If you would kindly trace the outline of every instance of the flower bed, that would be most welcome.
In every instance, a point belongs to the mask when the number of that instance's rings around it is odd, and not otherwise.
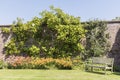
[[[7,67],[7,68],[12,69],[50,69],[51,67],[51,65],[58,69],[72,69],[72,61],[68,59],[62,59],[64,58],[60,59],[46,58],[41,58],[29,57],[15,56],[10,56],[10,57],[6,59]]]

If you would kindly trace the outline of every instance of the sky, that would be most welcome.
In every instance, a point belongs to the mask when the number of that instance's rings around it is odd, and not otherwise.
[[[120,17],[120,0],[0,0],[0,25],[8,25],[13,23],[17,18],[18,17],[24,19],[24,23],[25,22],[32,20],[34,16],[40,17],[39,13],[43,11],[44,10],[49,10],[49,7],[52,5],[57,8],[63,9],[62,10],[66,13],[67,13],[76,17],[80,17],[81,21],[82,22],[87,21],[98,18],[98,19],[103,20],[111,20],[116,17]]]

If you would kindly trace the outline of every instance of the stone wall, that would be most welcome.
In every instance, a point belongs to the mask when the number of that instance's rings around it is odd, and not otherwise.
[[[110,37],[109,40],[111,46],[110,47],[110,51],[108,55],[106,56],[115,58],[115,64],[120,65],[120,21],[108,21],[107,24],[107,28],[108,26],[107,34],[108,32]],[[0,31],[0,58],[3,58],[4,57],[3,52],[4,47],[5,43],[7,43],[9,40],[11,36],[12,35],[6,35],[1,32],[1,29]],[[0,28],[4,26],[9,28],[11,26],[9,25],[5,26],[7,25],[3,25],[1,26],[0,27]]]
[[[3,56],[3,52],[4,44],[4,38],[2,34],[1,33],[1,29],[0,32],[0,60]]]
[[[10,28],[10,25],[0,25],[0,59],[4,59],[4,53],[3,55],[4,51],[4,46],[8,41],[9,43],[9,41],[11,37],[11,33],[10,35],[2,33],[1,29],[3,26],[9,28]]]
[[[112,57],[116,60],[114,60],[114,64],[118,65],[120,68],[120,22],[118,21],[114,22],[111,22],[107,24],[108,29],[107,32],[108,32],[110,37],[109,39],[110,45],[111,43],[110,51],[108,55],[108,57]]]

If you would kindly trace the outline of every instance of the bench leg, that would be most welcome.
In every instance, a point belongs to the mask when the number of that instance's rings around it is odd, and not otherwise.
[[[106,74],[106,67],[105,69],[105,76]]]
[[[113,67],[111,70],[111,73],[113,73]]]
[[[85,64],[85,71],[89,70],[88,69],[88,68]]]
[[[93,67],[91,67],[91,71],[93,72]]]

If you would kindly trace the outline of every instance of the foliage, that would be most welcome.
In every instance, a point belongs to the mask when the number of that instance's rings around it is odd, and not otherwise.
[[[72,62],[71,60],[63,59],[56,59],[55,61],[55,65],[56,65],[58,69],[72,69],[72,65],[73,67]]]
[[[57,43],[61,45],[55,45],[58,47],[59,51],[61,54],[66,54],[62,56],[71,56],[78,55],[78,52],[80,55],[80,51],[81,53],[84,49],[83,45],[79,42],[85,37],[84,32],[85,34],[85,31],[82,27],[81,29],[81,25],[76,26],[78,25],[74,26],[76,25],[72,26],[74,25],[65,26],[67,25],[59,25],[61,26],[57,27],[58,34],[57,39]]]
[[[86,34],[86,55],[85,53],[86,57],[101,56],[106,54],[109,49],[109,43],[108,42],[109,34],[105,33],[106,29],[107,31],[107,26],[105,22],[104,21],[94,20],[95,21],[86,22],[85,26],[85,30],[86,28],[88,32]]]
[[[3,27],[5,28],[1,28],[1,30],[2,32],[7,34],[10,33],[10,28],[9,28]]]
[[[15,45],[17,44],[13,43],[15,42],[11,40],[6,46],[5,44],[5,50],[6,48],[5,52],[8,56],[9,55],[15,54],[16,55],[20,53],[20,50],[18,50],[18,46]]]
[[[38,57],[40,50],[40,49],[34,45],[33,45],[28,49],[28,53],[31,55],[36,56],[37,55]]]
[[[120,66],[116,65],[114,65],[113,70],[117,72],[120,72]]]
[[[80,70],[84,70],[84,61],[80,58],[82,57],[78,56],[72,59],[73,69],[74,69],[77,70],[75,69]]]
[[[77,17],[72,16],[64,13],[61,9],[55,8],[52,5],[50,8],[50,11],[44,11],[40,14],[41,16],[41,18],[37,17],[33,18],[33,20],[26,22],[28,23],[23,23],[21,19],[17,18],[17,22],[14,23],[11,29],[13,36],[10,42],[6,46],[6,54],[10,55],[13,54],[20,55],[21,53],[27,55],[31,56],[35,56],[48,57],[56,58],[61,57],[76,56],[80,54],[84,49],[84,46],[82,45],[82,41],[85,37],[86,30],[84,29],[82,24],[80,22],[79,18]]]
[[[55,67],[53,68],[62,69],[72,69],[72,65],[73,67],[72,62],[73,61],[66,59],[59,59],[47,58],[43,58],[29,57],[15,56],[10,56],[10,57],[6,59],[7,65],[8,63],[8,68],[11,69],[50,69],[51,67],[51,65]]]

